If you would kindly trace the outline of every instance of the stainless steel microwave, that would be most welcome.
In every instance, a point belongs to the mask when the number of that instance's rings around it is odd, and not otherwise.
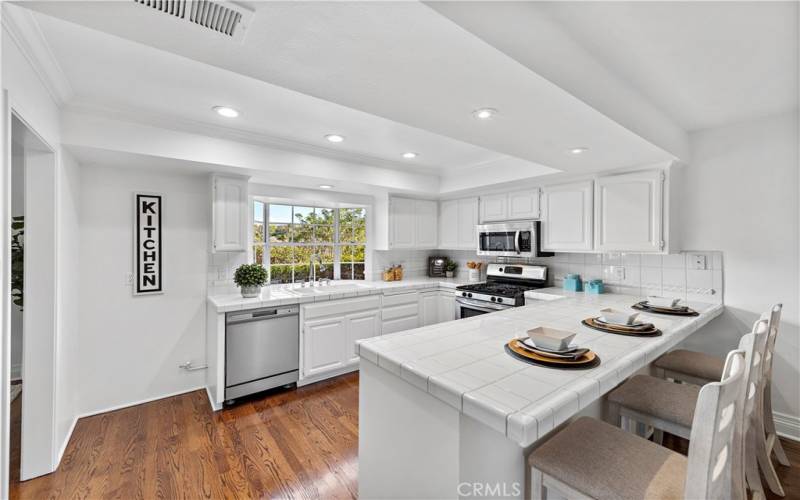
[[[541,252],[541,238],[540,234],[541,222],[537,221],[521,221],[481,225],[477,225],[478,255],[491,256],[530,258],[554,255],[550,253]]]

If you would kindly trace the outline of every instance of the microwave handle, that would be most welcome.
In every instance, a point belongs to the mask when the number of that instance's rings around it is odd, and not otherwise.
[[[514,241],[515,251],[518,254],[520,254],[520,235],[521,233],[518,229],[516,232]]]

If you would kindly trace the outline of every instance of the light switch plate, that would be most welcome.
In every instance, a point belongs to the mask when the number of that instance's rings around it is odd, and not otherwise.
[[[692,268],[696,270],[707,270],[707,260],[706,255],[700,254],[692,254],[691,256]]]

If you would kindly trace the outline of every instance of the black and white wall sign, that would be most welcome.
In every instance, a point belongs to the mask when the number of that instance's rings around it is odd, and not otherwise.
[[[162,293],[162,237],[161,232],[162,196],[151,194],[137,194],[135,196],[135,272],[134,295],[145,294]]]

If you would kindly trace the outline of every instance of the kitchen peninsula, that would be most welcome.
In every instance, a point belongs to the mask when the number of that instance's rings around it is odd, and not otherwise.
[[[359,341],[357,347],[360,356],[359,495],[363,498],[444,498],[494,496],[523,497],[525,456],[537,441],[578,414],[602,416],[602,398],[606,393],[722,313],[721,304],[688,303],[701,314],[694,317],[675,317],[645,314],[641,316],[664,332],[660,337],[638,338],[598,332],[580,324],[606,306],[624,310],[640,300],[637,296],[617,294],[587,295],[546,288],[532,293],[527,306]],[[574,342],[594,350],[602,360],[600,366],[587,370],[558,370],[526,364],[504,353],[504,343],[540,325],[578,332]],[[555,295],[564,296],[556,300],[540,300]]]

